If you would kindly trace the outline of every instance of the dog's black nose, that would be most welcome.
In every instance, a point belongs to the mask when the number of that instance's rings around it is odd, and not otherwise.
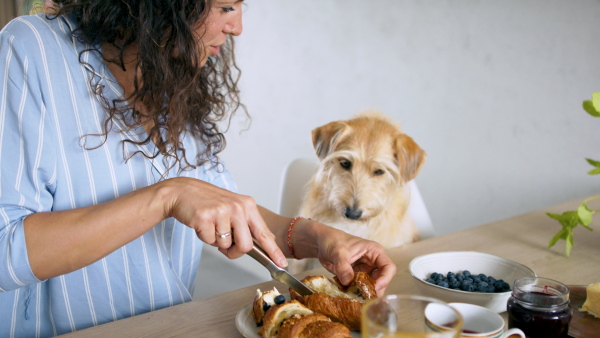
[[[348,219],[357,220],[361,217],[362,214],[362,210],[350,207],[346,207],[344,211],[344,214]]]

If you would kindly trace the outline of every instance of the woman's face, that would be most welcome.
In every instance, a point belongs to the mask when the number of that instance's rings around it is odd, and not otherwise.
[[[200,64],[202,67],[206,64],[208,57],[218,55],[220,51],[220,46],[225,43],[228,33],[237,36],[242,33],[242,6],[243,0],[214,0],[204,26],[198,28],[197,32],[200,36],[204,50],[201,54],[203,58]]]

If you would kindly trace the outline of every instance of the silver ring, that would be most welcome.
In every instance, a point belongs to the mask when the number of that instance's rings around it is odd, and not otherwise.
[[[226,238],[231,235],[231,231],[227,232],[222,234],[217,231],[215,231],[215,233],[218,237],[222,239]]]

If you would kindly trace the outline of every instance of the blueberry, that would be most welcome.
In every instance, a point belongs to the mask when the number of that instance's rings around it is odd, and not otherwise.
[[[482,281],[479,283],[480,286],[488,288],[487,287],[489,284],[486,282]]]
[[[467,277],[471,276],[471,272],[468,270],[464,270],[463,273],[465,277]]]
[[[437,274],[433,279],[437,281],[442,280],[444,279],[444,275],[440,274]]]
[[[465,275],[463,273],[459,273],[457,274],[456,274],[455,278],[460,281],[463,281],[461,280],[465,279]]]
[[[447,278],[449,279],[457,277],[455,275],[455,273],[451,272],[450,272],[447,273]]]
[[[274,298],[275,305],[276,304],[278,305],[284,303],[286,301],[286,297],[283,295],[279,295]]]
[[[460,289],[464,291],[469,291],[469,289],[473,288],[474,290],[475,286],[471,283],[467,283],[469,282],[465,283],[463,280],[463,283],[461,283]]]
[[[432,274],[431,272],[430,278],[434,280],[437,278],[438,274],[437,272],[433,272]]]
[[[487,287],[480,285],[478,285],[476,289],[477,292],[486,292],[487,288]]]
[[[438,281],[436,284],[439,286],[447,288],[449,287],[449,284],[446,282],[442,280]]]
[[[493,285],[488,285],[486,289],[486,292],[490,293],[494,293],[495,291],[495,289]]]
[[[269,304],[265,302],[263,305],[263,311],[265,312],[272,306],[270,305]]]
[[[433,279],[429,278],[425,280],[427,281],[426,282],[433,284],[437,284],[436,283]]]
[[[477,276],[479,276],[481,280],[487,280],[488,277],[484,274],[480,274]]]

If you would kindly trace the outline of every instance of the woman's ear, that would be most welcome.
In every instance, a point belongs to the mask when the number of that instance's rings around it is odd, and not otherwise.
[[[320,160],[322,160],[329,154],[334,150],[339,140],[345,129],[350,127],[342,121],[335,121],[327,124],[323,126],[315,128],[312,132],[312,140],[315,151]]]
[[[420,148],[412,138],[405,134],[399,134],[396,139],[396,156],[403,181],[407,182],[415,178],[424,163],[426,158],[426,154],[424,150]]]

